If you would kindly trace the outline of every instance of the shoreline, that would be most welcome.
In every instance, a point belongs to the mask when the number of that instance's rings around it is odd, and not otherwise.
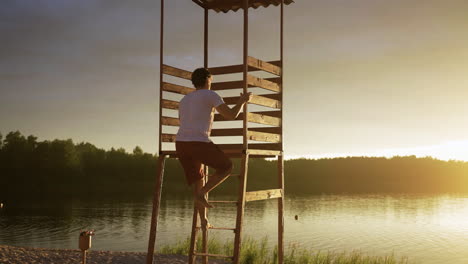
[[[22,264],[26,263],[31,264],[80,264],[82,260],[82,254],[80,249],[59,249],[41,248],[0,245],[0,264]],[[87,253],[87,264],[143,264],[146,260],[146,252],[109,251],[94,250],[90,249]],[[154,254],[154,259],[157,263],[186,264],[188,261],[187,256],[182,255],[160,254]],[[223,262],[210,259],[210,263],[222,264]]]

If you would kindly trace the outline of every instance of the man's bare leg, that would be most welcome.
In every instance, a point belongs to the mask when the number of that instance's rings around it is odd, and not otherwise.
[[[212,175],[210,176],[208,181],[202,188],[198,189],[198,200],[206,207],[212,208],[213,206],[209,204],[205,197],[205,194],[212,190],[216,187],[221,183],[226,180],[231,173],[232,169],[231,167],[230,169],[222,171],[217,171]]]
[[[199,195],[202,188],[204,184],[204,180],[203,178],[194,183],[194,188],[193,186],[194,191],[194,195],[195,205],[197,209],[199,215],[200,217],[202,230],[207,228],[211,226],[210,225],[206,216],[206,206],[199,199]]]

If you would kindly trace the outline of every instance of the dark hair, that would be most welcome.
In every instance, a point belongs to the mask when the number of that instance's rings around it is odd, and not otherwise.
[[[192,73],[191,80],[195,88],[202,88],[205,84],[207,80],[211,75],[211,73],[205,68],[198,68]]]

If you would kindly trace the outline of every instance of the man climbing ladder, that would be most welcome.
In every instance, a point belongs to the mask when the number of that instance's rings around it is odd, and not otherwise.
[[[215,92],[210,90],[213,77],[207,69],[203,68],[198,68],[192,73],[191,80],[196,90],[184,96],[179,105],[179,116],[180,124],[178,132],[176,136],[176,151],[180,162],[184,170],[186,179],[188,184],[193,186],[194,199],[199,213],[203,230],[209,225],[204,211],[206,207],[212,207],[206,199],[205,195],[226,179],[230,174],[232,170],[232,163],[222,150],[209,139],[214,115],[214,108],[227,120],[233,120],[237,118],[244,104],[248,102],[252,97],[251,93],[241,93],[237,104],[231,108],[225,104],[222,98]],[[203,164],[216,170],[214,174],[210,176],[208,182],[204,185],[204,177]]]

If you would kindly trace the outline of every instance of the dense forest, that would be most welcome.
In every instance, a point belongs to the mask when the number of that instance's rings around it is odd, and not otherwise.
[[[121,148],[108,150],[100,149],[89,143],[75,143],[70,139],[64,140],[40,141],[34,136],[24,136],[18,130],[4,136],[0,135],[0,200],[25,198],[29,199],[106,196],[115,195],[123,197],[146,197],[151,195],[155,181],[157,156],[146,153],[137,145],[131,154]],[[431,158],[417,158],[413,156],[389,158],[369,157],[353,157],[311,160],[305,159],[285,160],[285,179],[286,193],[295,195],[308,194],[337,193],[468,193],[468,162],[438,160]],[[249,164],[248,189],[262,189],[275,188],[276,180],[276,162],[260,159],[252,159]],[[163,195],[188,195],[190,190],[186,185],[182,170],[177,160],[169,159],[166,163],[166,172],[164,180],[165,189]],[[236,193],[236,179],[230,179],[215,191],[221,193]],[[239,167],[238,161],[234,161],[236,171]]]

